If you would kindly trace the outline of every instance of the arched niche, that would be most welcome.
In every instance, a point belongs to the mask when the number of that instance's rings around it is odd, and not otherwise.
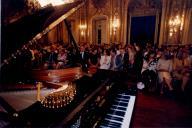
[[[161,5],[162,5],[161,0],[130,0],[129,4],[128,5],[128,18],[127,22],[128,26],[127,31],[127,42],[132,43],[142,43],[146,44],[147,43],[158,44],[159,30],[160,25],[159,25],[161,9],[162,8]],[[138,41],[134,42],[133,42],[136,37]],[[140,34],[139,35],[137,30],[139,30]],[[134,28],[134,26],[136,26],[139,28]],[[150,32],[153,34],[148,34]],[[135,29],[136,29],[136,31],[132,30]],[[137,33],[135,36],[134,33]],[[149,41],[147,41],[148,39],[149,37]],[[149,26],[151,25],[153,25],[154,26]],[[136,22],[138,22],[138,26],[137,23]],[[139,27],[140,24],[141,27]],[[138,36],[137,38],[137,35],[138,33]],[[146,30],[141,30],[144,29]],[[149,30],[148,28],[149,27]],[[145,33],[146,32],[148,33]],[[151,36],[153,37],[150,37]]]
[[[108,44],[109,42],[109,19],[107,15],[96,15],[92,17],[90,21],[90,40],[92,43],[99,44]]]

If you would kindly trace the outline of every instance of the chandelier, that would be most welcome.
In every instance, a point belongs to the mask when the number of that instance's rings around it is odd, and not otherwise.
[[[184,19],[184,15],[181,16],[177,15],[175,16],[170,17],[169,22],[169,36],[171,37],[175,35],[177,35],[177,33],[181,32],[183,29]]]

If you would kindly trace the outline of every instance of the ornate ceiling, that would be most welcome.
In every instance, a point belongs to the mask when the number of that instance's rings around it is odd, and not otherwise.
[[[92,2],[93,6],[97,9],[102,8],[104,8],[107,2],[107,0],[92,0]]]
[[[162,4],[161,0],[131,0],[128,7],[129,7],[129,11],[131,11],[131,12],[136,10],[140,10],[153,9],[161,9],[162,5]]]

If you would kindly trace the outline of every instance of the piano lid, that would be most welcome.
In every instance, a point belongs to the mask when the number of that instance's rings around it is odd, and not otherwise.
[[[42,37],[42,33],[44,34],[54,27],[70,15],[76,10],[83,5],[83,1],[81,0],[76,0],[75,2],[62,5],[58,6],[48,6],[37,11],[31,14],[26,14],[22,17],[19,18],[13,22],[5,22],[7,21],[6,12],[8,10],[9,2],[8,4],[4,1],[2,1],[2,44],[1,44],[3,49],[1,49],[2,53],[2,59],[5,59],[9,55],[14,52],[24,44],[25,44],[31,40],[35,37],[39,37],[39,33]]]

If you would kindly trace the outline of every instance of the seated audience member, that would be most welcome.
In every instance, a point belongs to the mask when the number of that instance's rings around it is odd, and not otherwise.
[[[122,48],[119,50],[120,54],[116,56],[115,65],[116,63],[116,70],[121,71],[127,71],[129,62],[129,58],[128,53],[127,54],[123,48]]]
[[[191,66],[190,61],[190,57],[188,52],[184,52],[183,55],[183,67],[184,65],[183,72],[182,84],[181,87],[183,91],[184,91],[188,81],[189,81],[190,77],[190,70]]]
[[[65,49],[64,49],[60,50],[60,51],[57,58],[57,62],[56,69],[64,68],[66,66],[67,62],[67,51],[66,53]]]
[[[166,55],[167,54],[162,54],[162,55],[157,64],[157,68],[159,81],[162,85],[163,82],[167,82],[166,83],[170,91],[174,90],[173,89],[171,84],[172,78],[171,79],[172,65],[172,61],[169,59],[168,58]],[[163,88],[161,88],[161,95],[163,92]]]
[[[96,49],[92,50],[92,52],[90,53],[89,62],[89,67],[94,68],[98,68],[99,64],[99,58],[98,54],[97,49]]]
[[[134,63],[135,52],[134,51],[132,47],[130,46],[128,46],[128,50],[129,60],[129,67],[132,68]]]
[[[46,70],[47,68],[50,69],[55,69],[56,67],[56,63],[58,54],[56,49],[53,47],[51,47],[49,55],[47,59],[49,59],[45,62],[44,67]]]
[[[116,68],[116,62],[115,64],[116,57],[116,53],[115,49],[111,49],[110,51],[111,59],[110,70],[115,70]]]
[[[191,67],[192,65],[192,45],[189,46],[189,50],[190,62]]]
[[[157,78],[156,70],[157,66],[157,62],[158,62],[156,58],[155,57],[155,53],[150,53],[147,58],[146,56],[143,61],[143,65],[141,73],[142,75],[142,82],[145,84],[146,88],[150,88],[153,89],[151,88],[156,86],[155,85]]]
[[[123,71],[124,61],[124,56],[125,52],[123,48],[122,47],[119,51],[119,54],[117,55],[115,60],[116,68],[117,71]]]
[[[110,67],[111,62],[111,58],[110,54],[108,50],[104,50],[103,54],[100,59],[100,67],[98,68],[103,69],[104,69],[108,70]]]

